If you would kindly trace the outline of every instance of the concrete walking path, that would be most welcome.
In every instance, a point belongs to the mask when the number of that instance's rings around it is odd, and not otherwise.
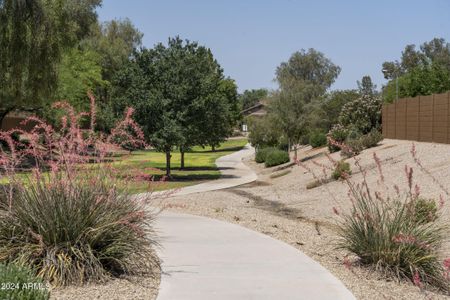
[[[355,299],[340,281],[319,264],[298,250],[278,240],[240,226],[208,218],[169,212],[162,212],[157,218],[155,226],[161,236],[159,256],[163,261],[161,283],[157,300],[219,300],[312,299]],[[257,175],[242,162],[243,158],[254,153],[254,149],[248,145],[242,150],[220,158],[215,162],[223,175],[220,179],[180,189],[174,195],[183,195],[232,187],[251,182],[257,179]]]
[[[158,217],[156,226],[160,231],[162,238],[162,249],[159,254],[163,261],[161,284],[157,300],[266,300],[281,299],[285,300],[296,299],[312,300],[317,299],[355,299],[345,286],[328,271],[319,264],[301,252],[287,244],[267,236],[237,225],[203,217],[168,212],[164,212]]]
[[[178,190],[170,195],[173,196],[185,195],[189,194],[217,190],[237,186],[255,181],[258,178],[254,171],[252,170],[242,162],[243,158],[253,155],[255,153],[255,149],[248,144],[241,150],[233,153],[229,155],[223,156],[217,159],[215,163],[221,173],[221,177],[218,179],[209,181],[199,184],[185,187]]]

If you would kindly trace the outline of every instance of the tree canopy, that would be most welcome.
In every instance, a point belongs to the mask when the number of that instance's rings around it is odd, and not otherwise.
[[[276,79],[279,84],[280,88],[274,95],[270,103],[270,112],[274,114],[278,125],[290,145],[299,143],[302,137],[308,134],[309,114],[312,108],[314,100],[322,96],[334,82],[340,72],[340,67],[336,65],[322,53],[314,49],[310,49],[307,51],[303,50],[293,53],[289,60],[280,64],[276,71]]]
[[[282,91],[294,91],[298,89],[304,90],[308,89],[304,96],[312,99],[313,98],[322,94],[333,84],[340,72],[341,68],[335,64],[322,53],[314,49],[310,48],[307,52],[303,49],[292,54],[287,62],[282,62],[276,70],[276,79]]]
[[[413,97],[419,95],[426,95],[444,92],[450,90],[450,43],[448,43],[442,38],[436,38],[428,42],[424,42],[417,50],[415,45],[407,45],[402,53],[400,61],[388,61],[383,63],[383,73],[386,79],[390,80],[383,90],[384,101],[391,102],[396,98],[396,83],[395,81],[398,77],[398,89],[399,97]]]

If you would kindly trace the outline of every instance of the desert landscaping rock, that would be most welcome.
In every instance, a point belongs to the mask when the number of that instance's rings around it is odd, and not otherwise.
[[[151,300],[155,299],[158,292],[160,277],[159,272],[156,277],[133,277],[121,279],[114,279],[103,284],[89,284],[81,286],[73,286],[55,289],[51,293],[51,299],[60,300],[91,300],[95,299],[102,300],[122,300],[126,299],[141,300]]]

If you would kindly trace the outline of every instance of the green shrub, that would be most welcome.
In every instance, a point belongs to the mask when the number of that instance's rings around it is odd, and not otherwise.
[[[350,140],[345,142],[345,146],[341,151],[341,156],[347,158],[352,157],[359,154],[360,152],[364,150],[364,146],[361,139],[356,139],[354,140]]]
[[[349,165],[349,163],[342,160],[338,162],[337,162],[334,170],[332,174],[332,178],[336,180],[341,179],[345,179],[345,176],[350,175],[351,175],[350,163]]]
[[[373,128],[369,133],[361,137],[360,136],[361,143],[364,148],[364,149],[371,148],[377,146],[379,142],[383,140],[383,137],[380,131],[375,128]]]
[[[336,152],[340,150],[340,147],[331,143],[330,139],[338,143],[343,143],[346,139],[349,133],[349,130],[341,125],[337,124],[337,125],[333,126],[328,135],[329,139],[327,142],[328,148],[330,152],[331,153]]]
[[[143,201],[131,199],[122,189],[118,189],[115,182],[103,172],[96,175],[94,168],[90,168],[89,176],[85,173],[69,180],[65,175],[55,175],[48,179],[43,175],[38,179],[30,176],[25,185],[19,185],[15,187],[16,192],[11,207],[4,198],[0,205],[0,261],[9,261],[36,269],[40,277],[54,285],[80,284],[89,281],[101,281],[113,275],[124,274],[149,273],[159,266],[159,262],[152,249],[155,239],[151,224],[153,216]]]
[[[365,149],[369,148],[374,147],[383,139],[382,134],[376,129],[374,129],[365,135],[361,135],[356,132],[351,132],[348,136],[345,142],[346,147],[343,147],[341,154],[344,157],[351,157],[358,154]]]
[[[327,138],[325,134],[321,132],[312,132],[309,137],[309,143],[313,148],[317,148],[323,146],[327,144]]]
[[[279,150],[269,151],[268,153],[265,160],[265,167],[270,167],[278,165],[289,162],[290,160],[289,155],[287,152]]]
[[[258,163],[264,163],[269,152],[275,151],[279,149],[272,147],[268,147],[266,148],[258,149],[255,155],[255,161]]]
[[[380,128],[381,124],[381,108],[382,102],[380,97],[373,95],[364,95],[359,98],[347,103],[343,106],[339,116],[339,123],[346,127],[352,126],[356,128],[357,130],[363,134],[367,134],[374,128]]]
[[[438,217],[438,211],[436,203],[433,199],[429,199],[419,198],[412,201],[412,202],[414,209],[414,214],[416,222],[420,224],[425,224],[430,222],[434,222]]]
[[[276,147],[279,141],[280,133],[277,129],[273,122],[269,117],[266,116],[262,118],[255,118],[247,117],[249,136],[248,135],[249,141],[253,147],[257,148],[272,147]]]
[[[287,139],[283,137],[282,136],[279,140],[277,147],[280,150],[286,151],[286,153],[289,149],[287,148],[289,148],[289,144]]]
[[[46,284],[30,270],[25,267],[21,267],[11,263],[9,264],[0,264],[0,284],[2,285],[0,289],[0,299],[19,300],[45,300],[49,299],[49,293]]]
[[[351,141],[360,139],[362,135],[360,131],[355,127],[353,126],[349,126],[347,130],[348,130],[347,133],[348,133],[346,138],[345,141]]]

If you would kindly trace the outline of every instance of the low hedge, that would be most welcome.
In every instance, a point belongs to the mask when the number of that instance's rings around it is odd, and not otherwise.
[[[290,161],[289,155],[288,152],[287,152],[280,150],[274,150],[269,152],[268,152],[265,158],[265,167],[270,167],[282,164]]]
[[[309,143],[313,148],[317,148],[323,146],[327,144],[327,138],[325,134],[321,132],[314,132],[310,134],[309,139]]]
[[[273,151],[281,151],[276,148],[272,147],[265,147],[267,148],[262,148],[257,151],[255,155],[255,161],[258,163],[264,163],[266,159],[268,153],[272,152]]]

